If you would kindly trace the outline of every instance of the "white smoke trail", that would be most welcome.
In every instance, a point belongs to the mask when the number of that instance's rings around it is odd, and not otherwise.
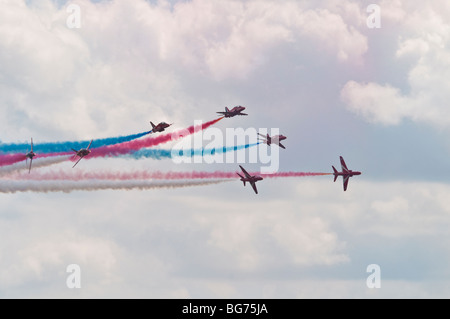
[[[159,188],[177,188],[184,187],[208,185],[221,183],[228,180],[192,181],[193,180],[182,181],[156,181],[134,180],[120,181],[98,180],[70,181],[56,181],[52,180],[36,181],[24,181],[2,180],[0,183],[0,193],[33,192],[39,192],[43,193],[54,192],[63,192],[68,193],[74,191],[114,190],[127,190],[136,189],[145,190]]]
[[[37,158],[33,160],[31,170],[36,169],[40,167],[44,167],[60,163],[68,160],[74,155],[64,155],[60,156],[41,158]],[[0,167],[0,177],[5,176],[18,171],[24,171],[28,176],[28,171],[30,162],[26,163],[25,161],[17,163],[11,165]]]

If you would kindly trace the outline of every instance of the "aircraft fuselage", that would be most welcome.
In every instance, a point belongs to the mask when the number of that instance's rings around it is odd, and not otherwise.
[[[88,153],[89,155],[91,151],[86,149],[82,149],[78,151],[77,154],[78,156],[83,157],[88,155]]]
[[[250,178],[241,178],[240,180],[244,182],[254,182],[259,181],[264,179],[260,176],[254,176]]]
[[[218,112],[216,113],[222,114],[225,118],[229,118],[233,117],[237,115],[248,115],[244,113],[240,113],[244,110],[245,110],[245,107],[241,106],[235,106],[237,107],[233,107],[230,111],[227,107],[224,112]]]
[[[169,124],[164,122],[158,123],[160,124],[155,125],[151,122],[149,123],[151,123],[153,128],[152,129],[153,132],[163,132],[166,128],[170,126],[172,124]]]
[[[26,154],[26,157],[31,159],[35,156],[37,155],[33,152],[30,152]]]
[[[349,170],[348,172],[342,172],[332,173],[336,176],[350,176],[361,175],[361,172],[357,171],[353,171]]]

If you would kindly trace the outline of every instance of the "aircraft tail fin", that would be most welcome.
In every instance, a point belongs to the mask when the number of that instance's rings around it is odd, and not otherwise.
[[[227,107],[225,107],[225,111],[228,112],[229,112],[229,108]]]
[[[338,172],[334,166],[332,166],[334,173],[334,183],[337,179],[338,175],[337,174]]]
[[[153,124],[150,120],[150,125],[151,123],[153,130],[155,127],[154,122]]]
[[[246,185],[246,181],[242,179],[244,179],[244,177],[238,173],[237,174],[241,179],[243,181],[244,187]]]

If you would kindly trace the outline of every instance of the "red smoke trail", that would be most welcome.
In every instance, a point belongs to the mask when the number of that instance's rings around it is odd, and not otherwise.
[[[110,156],[114,156],[118,155],[127,154],[133,151],[136,151],[142,148],[155,146],[164,143],[176,140],[199,131],[203,130],[220,121],[223,117],[218,118],[200,125],[195,126],[191,126],[186,129],[182,130],[172,133],[163,134],[156,137],[148,137],[140,140],[136,140],[115,145],[101,147],[99,148],[93,149],[90,155],[86,156],[86,158],[90,158]]]
[[[198,172],[194,171],[192,172],[170,172],[164,173],[158,172],[154,172],[152,178],[173,179],[194,179],[217,178],[237,178],[237,172],[224,172],[220,171],[210,172]],[[320,176],[325,175],[329,175],[332,173],[325,173],[303,172],[281,172],[270,174],[262,174],[258,172],[249,172],[250,175],[257,175],[266,178],[292,177]],[[239,170],[238,173],[242,174]]]
[[[47,172],[48,173],[33,172],[30,176],[28,173],[22,174],[10,175],[14,179],[52,180],[70,180],[74,181],[91,180],[146,180],[151,179],[168,180],[191,179],[225,179],[238,178],[236,172],[223,172],[219,171],[213,172],[158,172],[141,171],[129,172],[84,172],[80,170],[74,171],[60,170],[59,171]],[[260,174],[256,172],[250,172],[251,175],[258,175],[267,178],[294,177],[319,176],[324,175],[331,175],[331,173],[296,172],[282,172],[271,174]]]
[[[271,174],[267,174],[249,173],[252,175],[258,175],[265,178],[269,178],[286,177],[298,177],[315,176],[332,175],[332,173],[324,173],[304,172],[279,172],[277,173]]]
[[[7,154],[3,155],[0,155],[0,166],[10,165],[16,163],[21,162],[19,161],[24,161],[26,158],[25,154]]]
[[[220,121],[223,117],[195,126],[191,126],[186,129],[177,131],[177,132],[160,135],[156,137],[150,137],[140,140],[135,140],[114,145],[100,147],[92,150],[92,151],[89,155],[85,157],[86,159],[98,157],[112,156],[126,154],[141,149],[141,148],[155,146],[162,143],[170,142],[203,130]],[[26,159],[25,154],[10,154],[0,155],[0,167],[17,163]],[[69,155],[76,155],[71,151],[67,152],[49,153],[37,154],[35,158],[44,158]],[[79,158],[74,156],[73,160],[77,160]]]
[[[8,154],[0,155],[0,167],[10,165],[26,160],[27,158],[25,154],[16,153],[14,154]],[[38,154],[33,158],[35,159],[40,158],[44,158],[60,156],[68,155],[72,155],[75,153],[67,152],[61,152],[57,153],[50,153]]]
[[[99,180],[77,181],[56,181],[52,180],[48,181],[24,181],[26,180],[16,181],[8,180],[0,182],[0,193],[5,193],[28,192],[26,191],[47,193],[48,192],[59,192],[57,191],[68,193],[74,191],[86,191],[105,190],[109,189],[114,190],[125,190],[138,189],[143,190],[161,188],[173,188],[197,186],[201,186],[226,182],[226,180],[207,180],[185,181],[155,181],[141,180],[135,181],[131,180],[123,181]]]
[[[52,165],[57,164],[70,159],[70,157],[68,156],[53,156],[55,157],[42,158],[38,158],[33,160],[32,167],[33,171],[38,168]],[[14,172],[27,170],[28,172],[28,165],[24,165],[24,164],[19,162],[14,164],[13,164],[2,167],[0,167],[0,177],[11,174]]]
[[[37,154],[35,158],[44,158],[60,156],[75,155],[75,153],[71,151],[70,152],[66,152],[50,153]]]

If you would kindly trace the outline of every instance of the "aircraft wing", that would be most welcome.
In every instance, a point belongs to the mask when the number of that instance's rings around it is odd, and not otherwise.
[[[251,178],[251,175],[240,165],[239,165],[242,171],[245,175],[247,178]]]
[[[72,168],[74,168],[80,161],[83,157],[84,156],[80,156],[80,157],[76,163],[74,164]]]
[[[343,179],[343,186],[345,192],[347,189],[348,184],[350,176],[344,176]]]
[[[87,148],[89,150],[90,147],[93,141],[94,140],[91,140]]]
[[[285,149],[285,146],[283,144],[279,143],[278,144],[281,148]]]
[[[256,188],[256,183],[254,182],[250,182],[251,185],[256,194],[258,194],[257,187]]]
[[[343,171],[348,171],[348,169],[344,160],[342,156],[340,156],[341,167]]]

